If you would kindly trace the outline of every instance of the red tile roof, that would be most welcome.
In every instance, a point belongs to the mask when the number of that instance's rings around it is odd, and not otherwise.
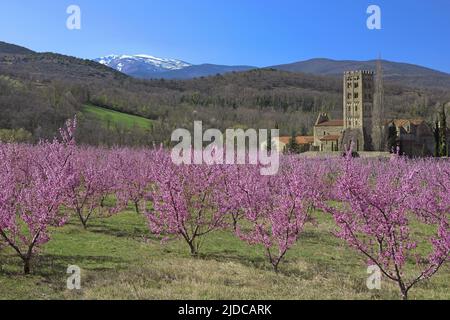
[[[286,144],[288,144],[291,138],[290,136],[281,136],[283,137],[279,137],[278,139],[281,143]]]
[[[330,120],[318,124],[317,126],[319,127],[330,126],[344,126],[344,121],[342,120]]]
[[[396,119],[392,122],[394,123],[396,127],[402,127],[408,124],[409,123],[413,124],[413,125],[417,126],[423,123],[425,121],[422,119]]]
[[[340,136],[338,135],[327,135],[320,139],[320,141],[336,141],[340,139]]]
[[[301,145],[310,144],[312,144],[314,141],[314,137],[312,136],[297,136],[296,138],[296,142]],[[288,144],[290,141],[292,137],[290,136],[281,136],[283,137],[279,137],[279,141],[285,144]]]
[[[296,139],[297,143],[300,144],[310,144],[314,143],[314,136],[297,136]]]

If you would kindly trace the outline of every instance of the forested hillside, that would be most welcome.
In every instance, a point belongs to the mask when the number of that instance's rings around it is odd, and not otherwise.
[[[330,112],[334,118],[342,118],[342,88],[341,79],[333,76],[321,76],[268,69],[260,69],[188,80],[137,80],[95,62],[56,54],[25,52],[13,53],[3,45],[0,51],[0,129],[12,130],[21,128],[29,132],[34,140],[52,136],[67,118],[77,114],[79,119],[78,141],[93,144],[126,144],[137,145],[167,142],[174,128],[191,128],[194,120],[204,120],[204,126],[222,129],[236,127],[270,128],[278,124],[283,134],[290,134],[294,131],[301,135],[310,133],[318,112]],[[436,102],[450,101],[449,90],[434,88],[422,89],[387,83],[386,88],[387,117],[423,117],[433,121]],[[115,123],[107,128],[99,124],[96,117],[83,111],[83,106],[89,104],[153,120],[153,127],[145,129]]]
[[[0,41],[0,53],[7,54],[28,54],[35,53],[31,50],[17,45],[7,43]]]

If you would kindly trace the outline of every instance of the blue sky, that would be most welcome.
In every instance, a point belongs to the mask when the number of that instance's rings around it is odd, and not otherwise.
[[[376,58],[380,53],[384,59],[419,64],[450,73],[450,0],[312,0],[133,0],[124,1],[108,0],[0,0],[0,40],[26,46],[37,51],[52,51],[87,58],[94,58],[111,53],[128,54],[144,53],[162,57],[177,58],[193,63],[242,64],[258,66],[267,66],[319,57],[364,60]],[[71,31],[66,28],[66,8],[73,3],[81,7],[82,13],[82,30]],[[380,5],[382,12],[382,30],[368,30],[366,26],[366,8],[372,4]]]

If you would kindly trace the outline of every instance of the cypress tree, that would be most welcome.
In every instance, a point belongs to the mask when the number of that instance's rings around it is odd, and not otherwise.
[[[435,125],[434,131],[435,147],[435,157],[440,157],[440,131],[439,120],[436,120]]]
[[[440,156],[443,157],[447,157],[448,155],[447,134],[447,125],[446,116],[445,103],[444,105],[443,103],[442,108],[440,115],[440,129],[439,133],[440,145]]]
[[[297,143],[296,139],[296,135],[295,132],[293,132],[289,141],[288,145],[286,146],[287,152],[292,153],[293,153],[297,154],[301,152],[301,146]]]
[[[398,143],[397,138],[397,130],[395,125],[393,124],[388,127],[388,142],[387,140],[388,148],[389,152],[397,152]]]

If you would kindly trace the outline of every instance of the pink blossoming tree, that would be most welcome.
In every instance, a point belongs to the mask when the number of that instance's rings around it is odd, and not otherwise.
[[[203,237],[212,232],[225,226],[225,213],[217,204],[217,189],[222,171],[218,166],[198,165],[178,165],[173,164],[169,154],[161,151],[154,158],[153,178],[154,182],[153,188],[147,200],[151,200],[152,208],[145,210],[151,232],[155,234],[165,236],[174,235],[185,240],[189,247],[192,255],[198,255]]]
[[[263,245],[266,255],[275,272],[278,272],[280,263],[285,257],[287,252],[297,241],[306,224],[310,220],[310,213],[312,206],[311,195],[306,187],[304,169],[294,157],[286,157],[278,174],[273,176],[261,176],[258,167],[247,166],[245,171],[239,177],[240,182],[235,190],[231,192],[243,212],[244,222],[236,228],[236,234],[243,240],[252,245]]]
[[[114,176],[115,172],[112,169],[108,150],[96,148],[78,148],[75,153],[73,158],[74,172],[74,178],[67,191],[65,205],[74,211],[85,229],[87,228],[88,222],[93,213],[101,208],[104,200],[114,189],[115,181]]]
[[[117,198],[118,208],[125,209],[131,201],[137,213],[141,213],[146,209],[141,206],[144,206],[145,198],[148,194],[152,182],[153,156],[158,150],[136,150],[126,148],[115,150],[111,156],[110,161],[111,162],[110,169],[115,172],[115,184],[116,182],[115,194]],[[164,170],[164,168],[160,168],[160,170]]]
[[[403,299],[407,299],[409,291],[419,282],[434,275],[448,259],[450,250],[448,192],[438,182],[436,186],[431,178],[441,174],[437,171],[427,177],[432,167],[419,166],[414,162],[395,155],[390,161],[376,160],[372,161],[353,159],[349,156],[344,159],[342,175],[336,185],[340,205],[324,207],[326,211],[332,213],[338,228],[336,235],[365,256],[369,264],[378,266],[385,277],[397,283]],[[436,233],[427,239],[432,248],[428,256],[421,255],[418,246],[425,245],[423,236],[417,237],[413,231],[413,223],[421,223],[434,226]],[[408,261],[416,261],[415,268],[409,268]]]
[[[2,165],[0,171],[0,187],[2,191],[0,195],[0,236],[6,244],[10,246],[23,261],[23,269],[25,274],[30,273],[31,261],[38,248],[49,240],[49,226],[61,226],[66,221],[66,217],[59,210],[65,199],[65,191],[73,177],[72,158],[74,147],[73,133],[76,125],[75,121],[68,121],[66,129],[61,130],[62,141],[42,142],[37,146],[21,145],[12,144],[8,145],[0,144],[0,161]]]

